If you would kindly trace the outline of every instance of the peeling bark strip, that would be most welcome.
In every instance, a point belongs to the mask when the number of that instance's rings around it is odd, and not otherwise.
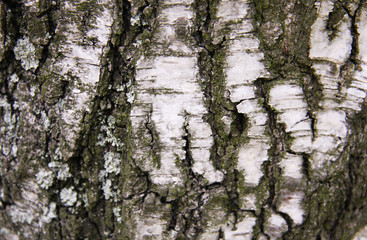
[[[125,0],[59,1],[3,0],[0,6],[0,239],[308,239],[362,239],[367,225],[366,185],[367,167],[367,106],[365,102],[367,87],[367,2],[363,0],[306,0],[302,1],[276,0]]]

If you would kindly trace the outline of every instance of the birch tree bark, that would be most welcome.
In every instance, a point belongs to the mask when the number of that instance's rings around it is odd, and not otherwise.
[[[354,235],[367,224],[367,106],[365,102],[367,86],[367,2],[362,0],[75,0],[3,0],[0,4],[0,167],[0,239],[297,239],[363,239],[363,233]]]

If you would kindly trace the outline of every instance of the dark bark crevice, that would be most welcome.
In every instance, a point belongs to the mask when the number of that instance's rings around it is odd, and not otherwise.
[[[203,230],[201,220],[203,201],[202,197],[207,191],[207,187],[202,176],[193,171],[194,160],[191,151],[191,139],[192,137],[189,128],[189,120],[190,116],[186,114],[185,117],[185,122],[183,128],[184,134],[182,137],[185,143],[184,148],[185,155],[184,159],[178,159],[180,167],[184,176],[184,188],[185,193],[180,197],[174,200],[174,204],[171,209],[171,219],[169,229],[174,229],[178,234],[178,239],[197,239]]]
[[[260,78],[255,81],[256,90],[256,94],[258,98],[262,99],[263,107],[268,116],[268,130],[271,138],[272,144],[271,148],[269,150],[271,153],[268,161],[264,162],[263,166],[264,176],[262,177],[260,185],[264,184],[268,185],[269,196],[262,204],[263,207],[261,208],[262,214],[259,216],[257,221],[261,231],[267,238],[271,238],[264,232],[264,219],[260,219],[265,213],[269,209],[282,216],[287,223],[288,227],[288,232],[292,230],[293,221],[288,214],[278,211],[276,200],[279,196],[279,190],[281,171],[279,164],[283,155],[289,150],[289,146],[287,146],[286,141],[290,136],[285,130],[284,124],[278,123],[278,114],[269,104],[269,95],[268,91],[269,89],[268,84],[272,82],[267,79]]]
[[[214,167],[224,173],[224,178],[221,184],[224,188],[228,199],[228,203],[227,210],[228,214],[233,216],[233,226],[235,227],[241,215],[239,191],[243,182],[243,177],[241,173],[236,170],[237,158],[238,151],[241,145],[245,142],[245,138],[248,127],[248,117],[238,111],[236,106],[240,103],[233,103],[226,95],[224,69],[226,53],[225,48],[227,43],[225,35],[221,37],[221,41],[215,43],[213,38],[212,29],[215,17],[216,8],[218,3],[217,1],[196,1],[196,25],[194,35],[196,41],[196,45],[201,49],[198,60],[199,74],[202,81],[200,82],[205,99],[205,104],[208,110],[208,114],[206,120],[210,125],[213,133],[214,143],[211,152],[211,157]],[[224,115],[231,116],[232,122],[229,127],[229,133],[225,129],[225,123],[221,120]]]
[[[149,145],[152,156],[152,161],[155,167],[159,169],[161,166],[161,160],[159,152],[161,148],[161,144],[159,141],[159,135],[157,131],[154,122],[151,120],[152,108],[150,114],[148,114],[148,118],[145,124],[145,127],[148,131],[148,133],[150,137],[150,141]]]

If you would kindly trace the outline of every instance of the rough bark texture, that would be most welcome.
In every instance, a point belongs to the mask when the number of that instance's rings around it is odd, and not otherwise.
[[[0,239],[349,239],[367,223],[367,105],[365,101],[367,86],[367,3],[363,0],[135,0],[2,0],[0,7]]]

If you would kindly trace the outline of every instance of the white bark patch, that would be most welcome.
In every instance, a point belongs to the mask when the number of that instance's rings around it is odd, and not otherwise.
[[[346,115],[344,111],[329,109],[332,105],[325,105],[325,110],[321,111],[316,114],[316,128],[318,132],[316,138],[312,139],[311,120],[307,115],[307,105],[304,99],[302,88],[292,83],[289,83],[275,86],[270,90],[270,95],[269,104],[279,112],[279,121],[286,124],[286,131],[295,137],[292,143],[291,149],[299,153],[304,152],[312,155],[311,161],[313,169],[319,169],[326,163],[333,161],[334,156],[333,152],[338,151],[344,143],[347,136],[347,132]],[[287,169],[285,173],[290,174]]]
[[[276,85],[270,90],[270,94],[269,104],[275,109],[279,111],[279,122],[285,123],[286,127],[286,131],[296,138],[295,139],[291,147],[294,151],[299,152],[305,151],[310,152],[313,146],[312,142],[311,121],[307,115],[307,105],[303,98],[303,91],[299,86],[290,83],[288,84]],[[292,175],[296,178],[300,178],[298,170],[294,170],[301,164],[297,161],[288,162],[293,165],[287,166],[288,161],[282,161],[286,176]]]
[[[298,225],[303,223],[303,217],[305,213],[302,206],[302,201],[304,197],[304,193],[302,192],[284,192],[281,198],[281,202],[279,207],[279,211],[282,212],[287,213],[292,219],[294,223],[294,224]]]
[[[31,212],[26,210],[26,209],[19,208],[15,205],[11,205],[11,206],[7,208],[9,216],[10,216],[13,223],[26,223],[31,224],[31,223],[36,216]]]
[[[255,194],[246,194],[248,195],[243,195],[241,198],[242,209],[247,210],[256,210],[256,202],[257,200]]]
[[[282,234],[284,232],[288,229],[287,223],[286,223],[285,219],[278,214],[272,214],[268,220],[267,219],[266,230],[265,232],[270,236],[270,239],[278,239]]]
[[[362,12],[360,16],[360,21],[356,24],[358,25],[359,39],[359,58],[365,63],[367,63],[367,15],[366,11],[361,10],[363,11]]]
[[[60,103],[62,120],[64,121],[64,126],[62,129],[62,135],[71,148],[74,146],[74,142],[76,138],[76,134],[80,128],[80,123],[82,115],[85,111],[89,111],[90,100],[95,93],[96,88],[96,84],[99,80],[100,76],[100,60],[103,53],[103,48],[106,44],[110,35],[111,27],[113,21],[112,10],[108,8],[104,8],[98,15],[92,29],[88,30],[83,37],[77,28],[75,23],[71,22],[56,29],[56,34],[67,36],[65,41],[59,44],[57,51],[64,56],[60,61],[56,61],[52,68],[55,73],[65,76],[72,76],[70,81],[74,81],[73,87],[62,105]],[[65,3],[62,10],[69,14],[77,14],[74,3]],[[89,37],[96,39],[94,44],[89,43],[82,45],[81,42]],[[112,2],[108,0],[104,0],[98,4],[110,5]]]
[[[361,229],[353,236],[353,240],[367,240],[367,225]]]
[[[360,18],[360,21],[356,24],[358,25],[359,39],[359,56],[358,56],[361,61],[361,70],[359,71],[355,71],[353,77],[352,87],[354,87],[359,90],[357,99],[353,99],[354,102],[362,103],[366,96],[365,94],[367,90],[367,16],[366,11],[362,11]],[[353,94],[355,97],[357,94],[356,95]]]
[[[134,157],[143,163],[143,169],[151,171],[152,181],[156,184],[181,184],[180,172],[176,165],[176,161],[183,161],[185,157],[184,125],[186,125],[190,135],[190,150],[194,161],[193,166],[193,171],[204,176],[210,183],[220,181],[223,177],[221,172],[215,171],[209,160],[211,147],[213,142],[210,126],[202,118],[207,112],[203,102],[203,95],[197,81],[197,58],[193,51],[189,49],[185,43],[176,36],[175,25],[184,23],[191,24],[193,13],[189,6],[180,3],[179,5],[165,5],[159,18],[160,22],[157,37],[159,42],[167,43],[163,50],[156,46],[157,56],[152,59],[141,58],[137,63],[136,86],[136,95],[134,105],[131,112],[131,119],[134,133],[138,136],[139,129],[144,131],[145,125],[149,119],[153,123],[159,135],[159,142],[161,146],[160,153],[161,168],[154,167],[149,159],[144,159],[146,149],[137,150]],[[167,48],[182,56],[168,56],[164,53]],[[136,144],[143,140],[137,138]],[[144,136],[149,140],[152,136]]]
[[[290,109],[294,109],[296,110],[305,108],[307,106],[305,102],[303,100],[303,93],[302,88],[296,85],[290,84],[285,84],[281,85],[277,85],[273,87],[270,91],[270,98],[269,102],[272,106],[281,111],[286,111]]]
[[[331,136],[335,137],[336,138],[342,138],[342,139],[346,138],[347,134],[346,120],[346,116],[345,112],[332,110],[328,110],[330,111],[326,111],[320,112],[317,116],[318,121],[317,126],[317,128],[319,132],[320,135]]]
[[[136,239],[152,239],[156,238],[157,239],[161,238],[166,227],[166,222],[161,220],[159,217],[153,217],[144,219],[140,218],[137,222],[136,229],[139,229],[136,233]]]
[[[256,185],[259,183],[260,179],[263,175],[261,169],[262,163],[268,159],[267,151],[270,147],[268,143],[260,141],[253,140],[248,144],[240,150],[238,157],[239,161],[238,166],[239,169],[244,171],[245,179],[246,183],[250,185]]]
[[[44,205],[43,201],[39,197],[41,193],[39,187],[37,183],[31,180],[26,180],[20,185],[19,200],[14,201],[12,205],[8,205],[5,210],[7,215],[10,216],[10,220],[15,224],[22,227],[22,233],[23,237],[27,238],[31,232],[35,229],[42,228],[44,224],[41,216]]]
[[[242,84],[246,82],[250,84],[264,73],[264,66],[262,62],[263,56],[260,52],[255,53],[247,52],[245,46],[259,46],[258,40],[251,37],[251,35],[246,38],[232,40],[228,52],[232,53],[227,57],[228,68],[226,72],[227,74],[227,85],[233,85]],[[235,51],[238,49],[242,49],[242,51]]]
[[[349,55],[351,49],[352,37],[349,28],[350,24],[350,20],[346,17],[340,25],[340,34],[334,39],[330,43],[326,29],[326,25],[329,13],[332,11],[334,3],[330,0],[326,0],[321,2],[321,6],[318,10],[318,18],[312,26],[311,37],[311,42],[310,57],[313,58],[322,59],[332,61],[337,63],[341,63],[345,61]]]
[[[192,27],[193,12],[189,4],[181,3],[183,4],[169,5],[162,6],[162,10],[160,15],[158,17],[160,24],[158,31],[157,38],[157,42],[163,43],[162,47],[163,47],[162,51],[170,50],[180,55],[184,53],[188,54],[192,54],[192,49],[188,47],[180,36],[176,34],[176,27],[181,24],[182,29],[188,30],[188,27]],[[187,26],[184,25],[187,24]]]
[[[302,162],[303,164],[302,156],[298,155],[290,154],[287,153],[283,159],[281,160],[280,165],[283,169],[283,176],[295,179],[302,179]]]
[[[270,91],[269,105],[279,112],[279,117],[278,121],[285,123],[286,127],[286,131],[295,137],[291,147],[293,151],[300,152],[311,152],[313,148],[312,137],[311,125],[311,121],[307,115],[307,105],[305,101],[303,96],[303,92],[302,88],[295,84],[296,83],[288,82],[281,85],[277,85],[273,87]]]
[[[247,1],[221,1],[219,6],[218,9],[217,16],[221,21],[226,22],[233,20],[239,20],[246,16],[248,12],[248,8]]]
[[[218,8],[218,20],[214,28],[219,32],[221,27],[230,22],[239,22],[232,25],[228,49],[229,54],[227,57],[227,66],[225,66],[226,82],[226,86],[230,93],[230,99],[234,102],[239,102],[237,109],[239,113],[244,113],[249,117],[250,123],[250,127],[248,130],[249,142],[240,148],[238,159],[238,169],[244,172],[246,184],[253,185],[257,185],[263,174],[261,170],[262,163],[268,159],[267,152],[270,147],[269,138],[265,136],[266,114],[255,98],[254,82],[257,78],[267,76],[266,68],[262,62],[264,58],[263,54],[259,50],[259,41],[250,33],[253,29],[251,23],[251,19],[247,18],[247,14],[249,7],[247,1],[222,1]]]
[[[190,120],[189,126],[189,130],[192,134],[191,149],[191,153],[194,160],[193,171],[204,176],[210,183],[219,182],[223,179],[223,174],[219,171],[215,171],[213,167],[210,162],[210,150],[213,142],[211,130],[209,124],[204,121],[202,117],[197,117]]]
[[[346,87],[343,84],[343,70],[341,67],[349,56],[352,45],[352,37],[350,27],[350,20],[346,14],[339,27],[340,32],[331,43],[328,39],[326,28],[326,22],[328,15],[332,10],[334,4],[330,1],[323,1],[319,10],[319,16],[312,28],[310,58],[325,60],[327,61],[319,63],[314,63],[313,67],[318,75],[324,88],[323,92],[324,100],[321,104],[323,110],[316,114],[316,128],[318,132],[317,138],[312,143],[307,139],[297,139],[293,146],[297,146],[301,150],[308,152],[313,149],[312,160],[312,167],[318,169],[325,165],[324,164],[335,160],[342,150],[347,138],[348,130],[346,119],[347,115],[352,114],[361,110],[361,104],[365,101],[367,86],[367,75],[366,60],[367,46],[366,42],[367,38],[367,20],[366,13],[362,11],[361,15],[357,22],[359,35],[359,55],[358,57],[361,61],[360,70],[354,70],[351,84]],[[304,147],[304,144],[313,144],[311,149]]]
[[[245,99],[255,99],[255,95],[254,88],[253,86],[245,85],[238,85],[234,82],[230,93],[230,97],[231,101],[235,102],[239,102]],[[246,111],[246,107],[245,105],[243,111]],[[228,71],[227,73],[227,78],[228,76]],[[240,84],[239,81],[237,84]],[[234,79],[232,78],[231,78],[232,80]]]
[[[3,237],[4,240],[19,240],[19,236],[16,233],[12,232],[12,230],[2,227],[1,229],[0,227],[0,237]]]
[[[252,217],[248,217],[236,224],[236,228],[231,227],[227,226],[223,229],[224,233],[226,239],[237,240],[248,240],[252,239],[253,227],[255,226],[256,222],[256,218]]]
[[[156,206],[161,211],[152,213],[142,214],[140,210],[134,213],[134,219],[136,232],[135,233],[135,239],[163,239],[167,236],[164,232],[166,231],[167,227],[167,221],[165,220],[164,215],[170,209],[166,206],[162,206],[159,200],[153,194],[149,194],[145,199],[144,204],[147,207],[152,209],[152,206]],[[176,239],[172,236],[166,239]],[[170,234],[175,235],[175,231]]]

